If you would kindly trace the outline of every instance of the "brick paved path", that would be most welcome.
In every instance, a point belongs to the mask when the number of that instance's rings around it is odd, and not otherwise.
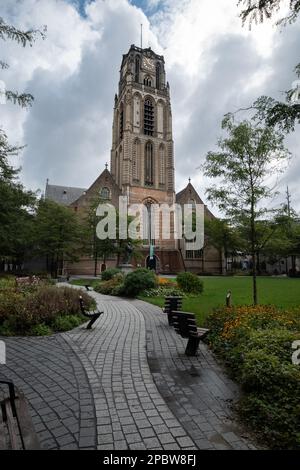
[[[30,403],[33,419],[42,447],[46,449],[68,449],[83,448],[112,450],[117,449],[144,449],[253,448],[251,443],[240,436],[241,430],[228,419],[230,412],[226,401],[235,398],[237,392],[234,386],[224,375],[204,346],[198,359],[183,357],[184,343],[172,330],[159,309],[139,301],[128,301],[91,292],[97,301],[99,308],[105,312],[99,319],[92,330],[79,327],[68,333],[54,335],[50,337],[24,338],[5,338],[7,349],[7,366],[0,366],[0,375],[12,379],[24,392]],[[181,359],[173,361],[172,356]]]

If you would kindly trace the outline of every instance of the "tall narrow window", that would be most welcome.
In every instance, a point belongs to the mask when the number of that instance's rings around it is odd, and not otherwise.
[[[119,176],[119,162],[118,153],[116,150],[115,166],[115,175],[116,181],[118,184]]]
[[[140,60],[139,56],[136,56],[135,63],[135,80],[138,84],[139,82],[140,66]]]
[[[110,192],[109,188],[105,187],[103,187],[100,192],[100,197],[103,199],[110,199]]]
[[[140,178],[140,142],[137,138],[134,142],[133,146],[132,163],[132,168],[133,180],[138,181]]]
[[[153,185],[154,176],[153,153],[153,146],[151,142],[147,142],[145,148],[145,184],[149,185]]]
[[[154,126],[154,109],[152,101],[149,99],[147,99],[144,104],[144,134],[153,136]]]
[[[161,70],[160,63],[157,63],[156,66],[156,88],[159,89],[160,89],[160,80]]]
[[[162,186],[163,185],[165,184],[165,148],[162,144],[159,149],[159,165],[160,167],[159,182]]]
[[[152,86],[152,82],[150,77],[145,77],[144,80],[144,85],[148,87],[151,87]]]
[[[119,129],[120,140],[124,139],[123,138],[124,122],[124,117],[123,104],[120,110],[120,114]]]

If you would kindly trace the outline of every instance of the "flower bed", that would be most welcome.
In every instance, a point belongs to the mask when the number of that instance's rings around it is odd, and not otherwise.
[[[16,284],[14,279],[0,280],[0,335],[44,335],[59,331],[66,331],[82,323],[87,320],[81,315],[79,305],[78,296],[82,295],[87,306],[92,308],[94,301],[85,292],[72,289],[68,287],[58,287],[42,282],[35,284],[23,285],[21,290]]]
[[[300,449],[300,366],[292,363],[293,342],[300,339],[300,309],[288,310],[281,310],[271,306],[244,306],[242,307],[218,309],[207,318],[207,325],[211,330],[208,340],[214,351],[223,359],[230,370],[233,377],[242,385],[243,395],[238,405],[239,413],[248,424],[252,426],[270,447],[278,449]]]

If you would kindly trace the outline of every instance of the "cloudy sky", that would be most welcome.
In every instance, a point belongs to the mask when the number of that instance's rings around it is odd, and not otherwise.
[[[9,62],[10,68],[1,72],[1,78],[9,89],[31,92],[35,97],[34,106],[29,110],[22,110],[12,104],[0,105],[0,126],[6,129],[11,143],[26,144],[26,148],[14,163],[22,166],[21,180],[31,189],[44,189],[46,178],[53,184],[88,187],[103,169],[110,156],[113,99],[116,91],[122,54],[127,52],[131,44],[140,45],[140,24],[143,23],[143,45],[165,56],[167,73],[171,88],[176,167],[176,189],[180,190],[187,182],[189,175],[198,192],[205,200],[205,189],[209,184],[198,169],[208,151],[213,149],[220,134],[220,121],[226,112],[249,106],[257,96],[266,94],[279,99],[283,90],[290,89],[295,77],[292,71],[299,60],[300,21],[282,30],[270,23],[253,27],[251,31],[241,25],[235,0],[0,0],[0,14],[6,21],[24,29],[47,25],[47,36],[45,40],[37,40],[33,46],[24,48],[8,41],[1,44],[1,59]],[[286,140],[294,158],[279,182],[280,197],[274,203],[283,202],[287,183],[292,194],[293,206],[300,210],[300,197],[298,180],[300,172],[300,138],[299,129]]]

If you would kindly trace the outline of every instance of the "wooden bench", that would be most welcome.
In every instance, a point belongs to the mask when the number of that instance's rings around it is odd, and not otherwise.
[[[0,450],[12,449],[15,450],[38,450],[40,447],[30,414],[27,402],[23,394],[19,391],[16,392],[13,382],[0,380],[0,384],[4,384],[8,386],[9,396],[0,402]]]
[[[169,296],[165,297],[165,304],[163,310],[164,313],[167,313],[168,317],[168,321],[169,325],[173,325],[173,312],[175,311],[179,311],[182,307],[182,297],[178,296]]]
[[[196,322],[195,316],[193,313],[177,311],[172,311],[172,320],[175,330],[180,336],[184,338],[188,338],[188,343],[185,351],[185,355],[190,356],[195,356],[197,352],[199,345],[200,341],[208,334],[209,330],[204,328],[198,328]]]
[[[79,299],[80,307],[82,315],[86,317],[90,320],[87,326],[87,329],[91,329],[91,328],[94,323],[100,316],[100,315],[104,313],[103,311],[101,312],[98,311],[96,312],[87,311],[85,308],[84,302],[82,296],[80,296]]]

